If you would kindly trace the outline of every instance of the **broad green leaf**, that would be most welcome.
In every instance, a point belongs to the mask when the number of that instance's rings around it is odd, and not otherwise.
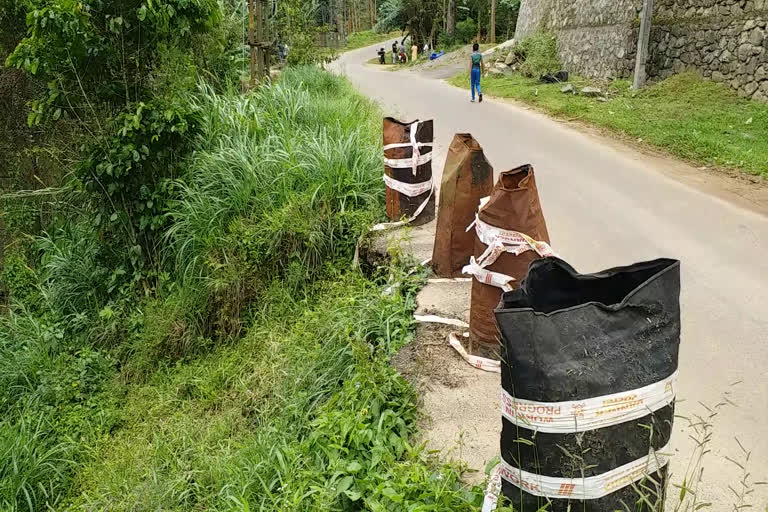
[[[336,490],[337,494],[342,494],[340,493],[347,491],[351,487],[354,482],[354,476],[346,476],[338,481],[336,485]]]

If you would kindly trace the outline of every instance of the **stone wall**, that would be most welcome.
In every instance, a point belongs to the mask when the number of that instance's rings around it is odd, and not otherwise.
[[[625,76],[632,71],[634,65],[633,60],[637,29],[635,23],[643,0],[522,0],[515,37],[521,39],[538,31],[552,31],[557,35],[559,56],[565,68],[577,74],[602,78],[618,76]]]
[[[657,0],[658,4],[655,9],[650,51],[649,74],[653,77],[662,78],[687,70],[697,70],[707,78],[727,84],[741,95],[763,101],[768,100],[768,0]]]
[[[662,78],[687,70],[694,70],[715,81],[726,83],[743,96],[768,101],[768,0],[655,0],[654,23],[651,35],[648,70],[651,78]],[[523,0],[516,32],[517,40],[541,30],[553,31],[558,36],[558,53],[565,68],[574,73],[597,78],[628,77],[633,73],[639,21],[643,0]]]

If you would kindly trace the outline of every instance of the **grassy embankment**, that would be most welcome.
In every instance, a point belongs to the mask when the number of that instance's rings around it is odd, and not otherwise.
[[[377,43],[382,43],[403,36],[402,32],[398,30],[387,33],[379,33],[372,30],[357,32],[349,34],[347,41],[347,44],[344,49],[345,51],[357,49],[373,45]]]
[[[486,95],[517,100],[562,119],[582,121],[604,129],[610,133],[628,137],[698,164],[734,169],[768,178],[768,105],[740,98],[724,86],[704,80],[693,74],[681,74],[650,86],[637,93],[630,88],[630,83],[622,80],[597,85],[602,87],[608,101],[602,102],[592,98],[562,93],[560,84],[543,84],[534,79],[515,74],[510,76],[484,78],[483,88]],[[470,88],[465,72],[451,79],[450,83],[459,87]],[[572,81],[577,89],[592,84],[575,77]]]
[[[167,270],[152,293],[113,296],[99,241],[88,215],[69,217],[65,224],[39,241],[42,267],[9,266],[11,308],[0,320],[0,509],[13,511],[73,510],[416,510],[471,510],[481,496],[461,486],[457,469],[439,465],[411,441],[418,414],[413,390],[388,366],[391,354],[410,339],[415,288],[420,280],[395,264],[368,278],[350,267],[356,239],[382,212],[380,112],[343,80],[312,67],[286,71],[279,83],[248,96],[204,89],[187,101],[199,120],[192,151],[183,163],[162,252]]]

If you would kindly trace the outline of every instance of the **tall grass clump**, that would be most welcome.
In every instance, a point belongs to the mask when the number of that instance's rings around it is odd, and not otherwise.
[[[307,280],[313,278],[326,261],[349,256],[354,239],[374,217],[382,199],[378,153],[370,149],[377,139],[371,104],[350,91],[348,82],[315,68],[307,67],[289,70],[277,85],[261,90],[252,96],[218,95],[210,89],[204,89],[197,101],[204,105],[203,126],[199,139],[199,148],[188,176],[180,185],[180,200],[170,214],[174,222],[167,235],[174,249],[177,269],[186,280],[210,277],[211,266],[235,259],[234,248],[251,272],[269,276],[282,273],[295,261],[304,268]]]

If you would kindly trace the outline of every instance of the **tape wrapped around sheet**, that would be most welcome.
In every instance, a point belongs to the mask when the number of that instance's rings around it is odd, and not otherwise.
[[[433,121],[416,121],[405,123],[387,116],[383,122],[383,136],[385,175],[389,178],[405,185],[416,185],[432,181]],[[403,217],[411,219],[409,224],[416,226],[431,222],[435,216],[435,198],[431,187],[420,195],[410,196],[386,186],[386,207],[388,219],[398,223]]]
[[[677,371],[680,334],[680,264],[677,260],[662,259],[583,276],[562,260],[551,258],[533,261],[521,288],[505,294],[495,313],[502,336],[502,387],[508,396],[523,401],[522,411],[534,420],[527,426],[522,416],[514,424],[508,414],[502,421],[502,459],[522,471],[551,479],[593,478],[643,460],[651,449],[662,451],[670,440],[674,415],[674,379]],[[552,487],[522,489],[509,479],[503,479],[502,490],[518,509],[535,510],[552,499],[547,511],[565,512],[579,487],[573,484]],[[629,477],[611,484],[613,492],[599,498],[570,504],[572,511],[605,512],[624,509],[622,501],[632,506],[639,497],[631,484],[642,486],[643,471],[634,469]],[[562,421],[554,418],[565,414],[565,406],[574,424],[572,433],[562,433]],[[651,476],[661,486],[665,485],[665,466]],[[603,412],[612,419],[603,427],[595,423]],[[580,422],[579,402],[585,403],[584,426]],[[602,411],[588,400],[600,397]],[[629,414],[623,423],[617,411]],[[551,428],[537,428],[537,424],[550,423]],[[644,484],[656,491],[656,485],[648,482]],[[647,493],[654,502],[653,492]]]
[[[449,149],[442,176],[438,209],[438,217],[432,261],[435,274],[441,277],[462,277],[462,268],[467,265],[474,252],[474,233],[465,229],[474,219],[481,199],[490,195],[493,187],[493,168],[486,158],[481,145],[468,133],[455,135]]]
[[[474,257],[476,264],[489,248],[477,235],[477,227],[490,226],[504,230],[522,233],[534,240],[549,243],[549,237],[546,224],[540,203],[533,167],[528,164],[515,169],[501,173],[488,201],[483,205],[478,214],[479,224],[475,225]],[[535,250],[526,250],[518,254],[501,252],[492,263],[483,268],[490,274],[484,274],[482,283],[477,277],[472,284],[470,326],[470,353],[497,360],[499,353],[499,336],[493,311],[498,305],[504,290],[495,285],[497,280],[507,277],[515,279],[507,284],[511,288],[519,287],[519,281],[525,277],[529,263],[541,256]]]

